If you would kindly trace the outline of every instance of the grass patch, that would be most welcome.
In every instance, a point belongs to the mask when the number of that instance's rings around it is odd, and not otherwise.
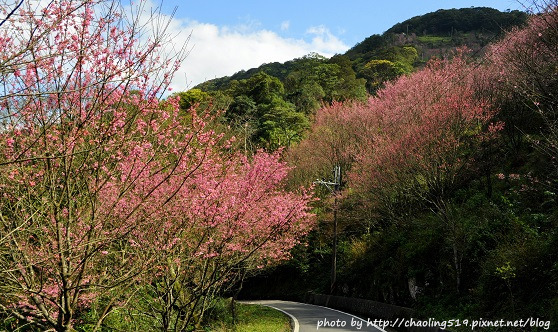
[[[447,36],[436,36],[428,35],[426,36],[418,36],[417,38],[419,42],[430,45],[431,47],[435,47],[445,45],[451,43],[452,39],[451,37]]]
[[[218,318],[208,329],[209,331],[216,332],[266,332],[271,331],[284,332],[288,332],[292,331],[290,323],[290,318],[286,315],[279,311],[265,306],[239,303],[236,303],[236,323],[234,325],[230,308],[230,300],[227,300],[230,310],[222,311]]]
[[[187,331],[194,332],[267,332],[271,331],[284,332],[292,331],[289,317],[278,310],[259,305],[246,304],[235,302],[236,319],[233,323],[231,298],[215,298],[211,307],[207,310],[200,327],[196,328],[190,326]],[[160,331],[160,323],[156,318],[149,314],[149,303],[151,299],[148,294],[144,294],[135,299],[130,308],[118,308],[111,312],[105,319],[100,330],[105,332],[114,331],[140,331],[144,332],[151,331],[155,332]],[[89,332],[93,330],[100,313],[93,308],[89,311],[82,313],[75,328],[77,332]],[[10,326],[17,325],[18,321],[12,322],[7,320],[3,323],[0,315],[0,331],[11,330]]]

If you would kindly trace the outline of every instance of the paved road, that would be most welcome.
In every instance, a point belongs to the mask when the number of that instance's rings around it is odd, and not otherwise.
[[[355,316],[336,310],[324,307],[294,302],[269,300],[267,301],[253,301],[248,303],[258,304],[268,306],[274,308],[283,312],[290,316],[294,323],[294,332],[308,332],[312,331],[333,332],[358,331],[386,332],[384,330],[371,324],[364,320]]]

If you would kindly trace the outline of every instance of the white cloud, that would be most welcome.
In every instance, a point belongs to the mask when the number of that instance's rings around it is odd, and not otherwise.
[[[290,25],[290,21],[286,20],[288,21],[283,21],[280,26],[281,31],[285,31],[289,29]]]
[[[213,24],[191,21],[187,22],[174,19],[171,29],[178,35],[174,40],[177,44],[184,43],[191,34],[188,46],[191,51],[171,84],[173,91],[183,91],[207,80],[224,76],[229,76],[241,70],[245,70],[256,67],[264,63],[275,62],[284,62],[314,52],[327,56],[346,51],[349,47],[336,37],[324,26],[310,28],[307,32],[310,40],[285,38],[272,31],[261,29],[256,25],[253,29],[248,28],[244,25],[236,27],[219,27]]]
[[[322,26],[312,27],[308,28],[306,32],[308,34],[315,35],[312,39],[312,45],[318,49],[326,50],[327,53],[336,53],[339,49],[347,50],[348,48],[344,43],[333,34],[330,31],[326,26],[320,25]]]
[[[241,70],[246,70],[271,62],[283,62],[315,52],[327,57],[346,51],[349,47],[334,35],[324,26],[312,27],[307,30],[304,38],[286,38],[273,31],[263,29],[261,23],[248,17],[243,18],[244,23],[234,26],[218,26],[214,24],[166,16],[170,21],[167,32],[174,36],[172,40],[173,45],[167,45],[170,54],[173,48],[179,48],[187,42],[187,48],[191,51],[176,74],[171,84],[172,91],[184,91],[207,80],[225,76],[229,76]],[[143,20],[148,21],[150,11],[141,12]],[[144,0],[147,5],[143,8],[148,9],[153,5],[152,0]],[[284,21],[280,28],[290,28],[290,21]]]

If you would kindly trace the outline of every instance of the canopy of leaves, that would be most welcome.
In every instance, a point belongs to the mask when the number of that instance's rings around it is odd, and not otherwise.
[[[470,32],[487,32],[498,35],[507,30],[515,26],[525,24],[528,17],[526,13],[518,10],[502,12],[492,8],[482,7],[472,7],[474,8],[451,9],[447,10],[443,9],[430,13],[412,18],[397,24],[385,32],[385,34],[396,33],[400,33],[422,35],[448,35],[458,31],[463,33]]]
[[[288,160],[300,167],[291,174],[290,185],[295,186],[322,177],[328,179],[333,165],[343,165],[345,185],[337,211],[339,228],[337,294],[414,307],[426,317],[484,316],[496,319],[501,317],[536,316],[552,321],[558,318],[558,256],[555,249],[558,244],[558,154],[557,89],[558,1],[538,1],[540,14],[530,16],[525,25],[512,29],[474,58],[455,56],[429,62],[425,67],[386,83],[365,103],[335,103],[319,109],[307,137],[296,148],[289,150]],[[308,289],[330,291],[327,270],[316,268],[332,259],[332,201],[324,194],[319,217],[319,233],[312,234],[313,242],[283,272],[279,271],[275,278],[284,277],[294,269],[303,275]],[[389,72],[398,69],[395,59],[386,57],[361,60],[364,69]],[[454,36],[425,36],[424,42],[447,44],[459,33],[453,30]],[[402,35],[402,47],[414,37]],[[377,56],[382,52],[375,50],[368,55]],[[420,59],[422,49],[416,47]]]
[[[164,19],[158,16],[144,17],[141,2],[129,16],[118,1],[54,1],[38,12],[29,3],[1,27],[0,34],[0,116],[0,330],[30,330],[44,331],[107,330],[105,318],[127,312],[126,322],[133,327],[146,318],[150,322],[149,329],[182,331],[198,329],[215,297],[234,287],[236,281],[268,264],[287,258],[290,250],[313,225],[309,204],[313,199],[306,190],[284,191],[282,182],[290,169],[277,153],[272,154],[259,150],[250,155],[231,149],[235,139],[215,130],[218,114],[209,108],[197,110],[196,105],[206,103],[211,94],[195,89],[161,101],[161,97],[186,53],[184,47],[171,54],[163,49],[172,39],[164,28]],[[294,140],[290,125],[292,105],[280,99],[285,90],[279,80],[262,73],[237,89],[259,103],[257,109],[277,140]],[[152,36],[145,27],[156,27]]]
[[[393,81],[402,75],[409,74],[421,67],[433,56],[441,57],[450,56],[457,46],[466,45],[476,51],[507,29],[525,23],[526,14],[518,11],[501,12],[494,9],[481,7],[460,9],[443,10],[416,17],[396,25],[381,35],[372,35],[343,54],[328,59],[315,53],[283,63],[269,63],[227,77],[219,78],[200,84],[195,88],[209,93],[220,91],[233,98],[242,95],[249,96],[256,105],[269,104],[273,94],[294,105],[294,110],[305,115],[309,119],[316,110],[335,101],[364,100],[368,94],[374,94],[387,82]],[[271,136],[262,132],[263,125],[251,125],[256,136],[249,139],[256,145],[260,145]],[[257,82],[263,73],[277,80],[266,83]],[[257,118],[264,114],[260,112],[250,116],[256,122],[264,122]],[[285,92],[274,90],[273,85],[279,87],[278,82],[282,83]],[[249,84],[272,84],[266,87],[262,86],[247,87]],[[230,110],[229,114],[238,114],[238,103],[234,110]],[[260,89],[259,94],[251,89]],[[299,128],[307,126],[301,122]],[[244,125],[244,136],[248,132]],[[295,136],[301,137],[300,132]]]

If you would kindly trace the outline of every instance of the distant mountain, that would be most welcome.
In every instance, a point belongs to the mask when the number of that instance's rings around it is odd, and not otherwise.
[[[248,79],[258,73],[262,72],[278,78],[283,82],[289,73],[296,67],[297,59],[282,63],[276,62],[264,64],[256,68],[252,68],[247,70],[242,70],[232,75],[214,79],[204,82],[194,87],[206,91],[213,91],[222,89],[228,86],[231,81],[236,81]]]
[[[442,10],[411,18],[395,25],[381,35],[372,35],[356,45],[342,55],[349,58],[357,77],[366,79],[368,92],[372,93],[386,81],[393,79],[423,64],[433,56],[445,56],[457,47],[466,46],[474,51],[478,51],[488,44],[513,27],[525,24],[528,16],[525,12],[513,11],[501,12],[495,9],[484,7]],[[262,72],[279,79],[283,84],[291,72],[300,68],[301,63],[307,60],[308,56],[283,63],[276,62],[264,64],[256,68],[238,72],[233,75],[207,81],[195,87],[205,91],[216,91],[225,89],[234,81],[246,80],[258,73]]]
[[[501,12],[495,9],[484,7],[442,10],[411,18],[395,25],[381,35],[372,35],[356,45],[345,53],[350,59],[359,63],[364,63],[372,59],[379,59],[386,48],[405,45],[416,47],[420,59],[423,63],[433,56],[444,56],[457,47],[466,46],[474,51],[478,51],[489,43],[494,41],[506,31],[516,26],[525,25],[528,16],[526,12],[517,11]]]
[[[447,36],[457,32],[465,33],[472,32],[488,32],[494,34],[498,34],[515,26],[524,24],[527,17],[526,12],[517,11],[501,12],[495,9],[484,7],[474,7],[472,8],[453,9],[447,10],[443,9],[423,15],[414,17],[396,25],[386,31],[385,34],[393,33],[397,34],[401,33],[421,35],[428,35]]]

